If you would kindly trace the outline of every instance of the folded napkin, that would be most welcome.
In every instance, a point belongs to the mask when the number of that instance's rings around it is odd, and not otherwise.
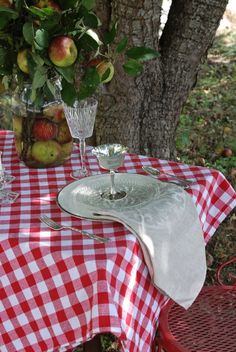
[[[160,183],[159,188],[159,192],[147,202],[143,202],[137,206],[123,209],[119,207],[95,213],[96,217],[105,216],[105,218],[120,222],[136,235],[139,241],[143,251],[144,257],[154,284],[161,291],[186,309],[191,305],[196,298],[204,283],[206,274],[206,267],[205,244],[201,226],[195,206],[189,194],[180,187],[172,184]]]

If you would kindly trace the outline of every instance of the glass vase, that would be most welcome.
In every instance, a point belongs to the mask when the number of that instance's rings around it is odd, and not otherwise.
[[[56,99],[46,100],[42,103],[40,109],[32,104],[28,98],[31,90],[29,85],[24,89],[19,98],[13,102],[13,129],[15,133],[15,145],[17,154],[20,160],[23,161],[26,166],[33,168],[45,168],[59,166],[69,159],[71,155],[73,144],[72,138],[65,117],[63,107],[61,101]]]

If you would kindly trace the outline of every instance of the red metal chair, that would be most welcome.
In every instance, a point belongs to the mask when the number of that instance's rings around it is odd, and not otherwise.
[[[226,265],[236,262],[236,257],[222,264],[217,271],[217,276],[218,286],[204,287],[191,307],[187,310],[181,307],[170,300],[160,313],[160,321],[156,343],[153,347],[153,351],[161,352],[163,348],[167,352],[236,352],[236,276],[229,272]],[[222,269],[227,270],[227,284],[224,284],[221,278]]]

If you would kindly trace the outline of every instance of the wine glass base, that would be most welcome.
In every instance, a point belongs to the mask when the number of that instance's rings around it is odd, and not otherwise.
[[[119,191],[113,194],[110,194],[112,193],[105,191],[107,192],[102,193],[101,196],[102,198],[110,200],[118,200],[124,198],[126,196],[126,192],[124,191]]]
[[[18,198],[19,194],[15,192],[11,192],[6,190],[1,190],[0,193],[0,205],[8,205],[14,203],[17,198]]]
[[[4,180],[5,184],[9,184],[13,182],[14,181],[16,177],[9,174],[5,172],[4,173]]]
[[[80,169],[78,170],[77,170],[73,172],[70,174],[71,178],[76,179],[76,180],[79,179],[89,176],[90,176],[90,174],[88,170],[86,169]]]

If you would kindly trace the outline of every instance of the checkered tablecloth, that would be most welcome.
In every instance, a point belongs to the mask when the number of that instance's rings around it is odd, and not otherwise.
[[[78,149],[76,145],[71,159],[62,166],[56,168],[40,169],[29,169],[18,162],[13,143],[13,132],[0,131],[0,148],[3,152],[3,162],[7,170],[17,178],[9,187],[13,191],[21,193],[18,199],[12,206],[0,206],[0,352],[28,352],[63,351],[86,341],[98,333],[111,332],[121,340],[121,350],[127,352],[149,352],[156,330],[160,311],[166,300],[151,283],[148,271],[137,239],[119,223],[111,222],[94,222],[78,219],[62,212],[57,205],[56,199],[58,191],[71,181],[70,172],[79,166]],[[188,191],[196,205],[203,229],[206,242],[210,239],[219,225],[236,205],[236,193],[221,173],[206,168],[181,164],[132,154],[127,154],[125,160],[124,167],[119,171],[144,174],[141,165],[151,165],[195,181]],[[81,227],[98,235],[111,237],[111,241],[105,244],[99,243],[68,230],[52,231],[39,221],[39,215],[44,213],[58,221],[64,221],[74,226]],[[95,172],[99,170],[96,159],[87,148],[90,169]]]

